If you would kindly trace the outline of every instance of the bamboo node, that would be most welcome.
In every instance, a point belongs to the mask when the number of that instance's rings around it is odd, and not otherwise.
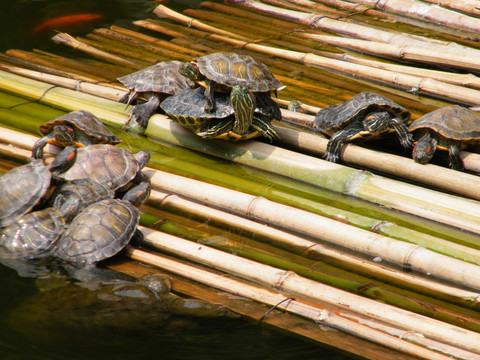
[[[411,331],[406,331],[399,336],[399,339],[404,340],[406,338],[408,341],[408,337],[411,335],[418,337],[426,338],[425,337],[423,334],[416,332],[409,330]]]
[[[393,223],[388,221],[380,221],[378,222],[370,228],[370,231],[377,233],[379,233],[382,229],[384,226],[388,226],[393,225]]]
[[[407,268],[411,268],[410,259],[412,255],[416,250],[421,249],[425,249],[423,246],[419,245],[412,245],[411,249],[408,252],[405,256],[403,261],[401,265],[406,267]]]
[[[323,309],[322,311],[321,309],[319,316],[314,319],[314,322],[318,324],[324,322],[329,316],[329,311],[325,309]]]
[[[371,173],[367,171],[363,170],[359,170],[352,175],[350,179],[348,179],[345,183],[345,193],[349,195],[355,195],[357,187],[362,184],[362,183],[367,177],[371,175]]]
[[[274,288],[278,290],[282,290],[283,284],[289,277],[295,274],[295,272],[294,272],[290,270],[283,272],[282,274],[276,283],[274,284]]]

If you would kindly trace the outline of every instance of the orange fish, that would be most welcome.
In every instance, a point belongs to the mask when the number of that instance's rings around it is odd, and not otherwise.
[[[75,14],[73,15],[68,15],[57,17],[47,20],[36,27],[32,31],[32,33],[38,33],[47,30],[55,30],[70,26],[76,26],[84,24],[93,21],[101,19],[103,15],[97,14]]]

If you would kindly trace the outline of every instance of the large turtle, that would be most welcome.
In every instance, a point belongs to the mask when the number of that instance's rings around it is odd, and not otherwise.
[[[102,143],[117,144],[122,141],[110,131],[105,126],[95,115],[87,111],[81,110],[68,113],[39,126],[38,130],[43,137],[34,143],[32,150],[32,154],[33,158],[41,159],[43,156],[43,149],[48,143],[63,147],[70,145],[79,146]]]
[[[119,101],[126,101],[127,105],[137,98],[147,100],[144,103],[135,105],[132,110],[132,115],[136,120],[140,127],[146,129],[150,117],[157,109],[161,101],[169,95],[173,95],[186,88],[192,87],[194,83],[179,73],[179,68],[183,63],[179,61],[165,61],[133,73],[117,78],[121,83],[130,90],[129,96]]]
[[[472,145],[480,144],[480,116],[466,108],[456,105],[451,106],[444,107],[428,113],[411,123],[409,129],[414,135],[417,140],[413,150],[413,159],[419,163],[426,163],[430,161],[437,149],[448,150],[449,156],[449,164],[450,168],[459,170],[463,168],[463,164],[458,151]]]
[[[402,146],[406,148],[411,147],[413,139],[406,125],[411,116],[409,111],[382,95],[370,92],[362,92],[343,103],[330,106],[323,109],[318,112],[315,118],[315,127],[321,132],[330,136],[325,155],[325,159],[329,161],[336,162],[340,159],[341,147],[342,143],[359,138],[368,138],[392,131],[396,132]]]
[[[65,229],[65,223],[63,216],[52,207],[27,213],[6,227],[0,230],[0,258],[12,259],[25,258],[39,258],[49,256],[54,246],[57,239]]]
[[[96,144],[77,149],[77,160],[73,166],[62,175],[67,180],[90,179],[99,183],[114,191],[123,192],[131,187],[132,182],[136,185],[140,185],[140,183],[149,182],[140,170],[149,162],[149,154],[143,151],[132,154],[128,149],[114,146],[109,144]]]
[[[212,112],[205,112],[205,106],[207,101],[204,96],[205,90],[202,86],[194,89],[186,89],[174,96],[165,99],[161,104],[162,109],[176,122],[184,126],[204,138],[216,138],[232,140],[246,140],[261,135],[272,141],[279,138],[271,124],[272,116],[267,113],[265,109],[256,107],[252,122],[248,130],[242,133],[236,133],[234,130],[234,110],[230,102],[230,96],[225,93],[219,93],[215,94],[216,106]],[[232,92],[236,91],[235,87]]]
[[[229,52],[217,52],[197,58],[181,66],[180,71],[183,75],[200,85],[206,88],[205,95],[206,100],[205,111],[210,112],[214,111],[216,103],[215,91],[230,92],[230,101],[235,113],[235,120],[232,129],[234,133],[242,135],[250,130],[257,102],[260,107],[267,109],[273,117],[278,119],[281,117],[279,109],[271,107],[271,92],[278,89],[283,85],[274,76],[265,64],[257,61],[248,55]]]
[[[58,240],[54,251],[54,255],[66,261],[90,264],[106,259],[115,255],[125,247],[136,232],[139,221],[139,212],[137,208],[128,201],[120,199],[106,199],[86,207],[80,214],[76,216],[68,227]]]
[[[46,166],[41,159],[32,159],[29,163],[17,167],[0,177],[0,228],[8,225],[12,223],[17,219],[31,210],[45,195],[50,188],[52,181],[58,183],[64,180],[60,177],[66,170],[74,164],[77,152],[75,146],[68,146],[58,154],[52,164]]]

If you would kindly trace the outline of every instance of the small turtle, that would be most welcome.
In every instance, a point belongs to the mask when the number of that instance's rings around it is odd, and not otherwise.
[[[130,90],[129,96],[120,100],[128,105],[137,98],[142,98],[146,100],[145,103],[135,105],[132,110],[132,114],[141,128],[146,129],[150,116],[157,110],[160,103],[166,96],[173,95],[186,88],[194,86],[194,83],[180,74],[179,69],[183,63],[179,61],[167,61],[158,63],[154,65],[131,74],[118,78],[121,83]]]
[[[80,214],[76,216],[68,227],[58,240],[54,251],[54,255],[66,261],[90,264],[106,259],[115,255],[125,247],[136,232],[139,221],[139,212],[137,208],[128,201],[120,199],[106,199],[86,207]]]
[[[245,140],[262,135],[271,141],[278,139],[278,135],[270,123],[272,117],[268,115],[265,109],[256,107],[252,123],[247,131],[243,133],[236,133],[234,130],[234,110],[230,102],[230,95],[223,93],[219,93],[215,94],[216,106],[213,112],[205,112],[206,99],[204,96],[205,89],[201,86],[194,89],[187,89],[174,96],[168,98],[163,101],[161,105],[162,109],[176,122],[184,126],[204,138],[218,138],[232,140]],[[232,92],[237,91],[232,88]]]
[[[63,147],[70,145],[80,146],[101,143],[117,144],[121,142],[95,115],[87,111],[81,110],[68,113],[39,126],[39,132],[43,137],[34,144],[32,150],[32,154],[33,158],[41,159],[43,156],[43,149],[48,143]]]
[[[458,151],[472,145],[480,144],[480,116],[466,108],[456,105],[440,108],[424,115],[410,124],[409,129],[415,136],[418,140],[415,145],[413,151],[413,158],[417,163],[428,163],[437,149],[448,150],[449,154],[449,164],[450,168],[458,170],[463,169],[463,164]]]
[[[139,171],[149,162],[149,154],[143,151],[133,154],[127,149],[118,147],[108,144],[96,144],[77,149],[77,159],[74,165],[62,175],[67,180],[90,179],[114,191],[118,191],[123,192],[132,187],[132,183],[138,185],[149,180]]]
[[[51,207],[29,213],[22,216],[12,223],[0,230],[0,258],[14,259],[23,258],[42,258],[50,255],[57,239],[65,229],[65,222],[61,214]]]
[[[180,71],[185,77],[206,88],[205,95],[206,100],[205,111],[210,112],[214,111],[216,103],[215,91],[230,92],[230,105],[234,108],[235,118],[233,132],[242,135],[248,131],[252,122],[256,104],[265,109],[275,118],[280,119],[281,115],[278,107],[271,107],[271,91],[276,91],[283,85],[274,76],[265,64],[257,61],[248,55],[229,52],[217,52],[197,58],[181,66]]]
[[[331,136],[326,148],[325,159],[336,163],[340,157],[341,147],[342,143],[359,138],[368,138],[392,131],[396,132],[402,146],[407,148],[412,146],[412,135],[408,132],[408,128],[405,124],[410,118],[410,112],[405,109],[391,100],[379,94],[368,92],[362,92],[343,103],[327,107],[319,111],[315,118],[315,127],[321,132],[327,135]]]
[[[44,196],[50,187],[52,180],[57,183],[63,181],[60,177],[66,170],[74,164],[77,152],[75,146],[69,146],[57,155],[52,163],[48,167],[39,159],[33,159],[27,164],[17,167],[0,177],[0,228],[14,222],[16,219],[30,211]]]

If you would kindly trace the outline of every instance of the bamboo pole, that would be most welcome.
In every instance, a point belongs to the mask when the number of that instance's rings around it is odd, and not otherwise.
[[[346,321],[341,317],[325,309],[320,311],[315,307],[300,302],[296,300],[291,300],[287,296],[256,286],[252,286],[231,278],[213,274],[174,260],[169,259],[164,256],[151,254],[146,252],[129,247],[126,252],[127,256],[135,260],[141,261],[161,268],[182,276],[196,280],[224,291],[228,291],[247,298],[270,305],[288,312],[311,319],[318,323],[324,324],[338,329],[342,329],[357,336],[410,354],[428,359],[438,358],[440,354],[429,350],[425,354],[425,349],[418,346],[404,346],[407,342],[400,341],[381,332],[376,331],[372,332],[369,327],[364,326],[358,327],[356,322]]]
[[[357,2],[384,11],[388,11],[398,13],[406,16],[413,17],[442,24],[456,29],[460,29],[473,32],[480,32],[480,19],[437,6],[434,6],[413,0],[397,0],[393,1],[385,0],[379,2],[378,0],[357,0]]]
[[[457,101],[474,105],[480,104],[480,92],[476,90],[441,82],[431,79],[393,72],[387,70],[371,68],[364,65],[350,63],[317,55],[312,53],[304,53],[256,44],[251,40],[243,41],[212,33],[209,38],[235,46],[255,51],[272,56],[274,56],[299,63],[303,65],[342,72],[358,76],[367,77],[371,79],[391,84],[393,86],[399,86],[406,89],[413,89],[417,92],[445,97]],[[171,12],[173,11],[168,11],[168,15],[173,20],[185,22],[189,19],[189,23],[194,20],[182,14],[180,18]],[[164,5],[159,5],[155,10],[155,14],[159,13],[164,16],[166,11]],[[248,4],[254,2],[249,0]],[[200,24],[197,19],[196,24]]]
[[[477,0],[422,0],[425,2],[431,3],[455,10],[460,11],[464,13],[476,16],[480,16],[480,7]]]
[[[432,339],[450,344],[475,353],[480,353],[480,334],[397,308],[336,289],[302,277],[290,271],[285,271],[269,266],[261,264],[229,254],[186,240],[166,234],[156,232],[147,228],[139,227],[144,234],[146,243],[166,252],[204,264],[254,282],[262,284],[298,296],[318,301],[370,317],[407,330],[413,329]]]

